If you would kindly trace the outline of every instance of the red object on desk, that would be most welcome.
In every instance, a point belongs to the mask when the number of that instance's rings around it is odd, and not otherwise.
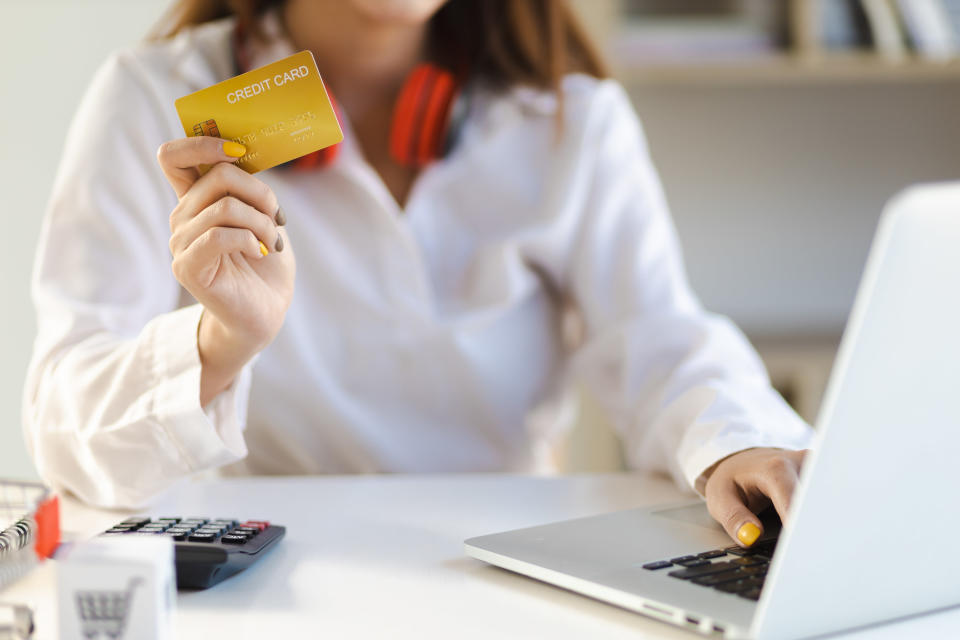
[[[60,543],[60,528],[59,505],[58,497],[54,495],[41,502],[37,508],[34,517],[37,524],[36,538],[34,548],[38,556],[44,558],[50,558]]]

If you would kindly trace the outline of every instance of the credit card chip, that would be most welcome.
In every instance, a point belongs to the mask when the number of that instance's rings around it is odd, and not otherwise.
[[[193,136],[207,136],[220,137],[219,130],[215,119],[208,119],[208,120],[198,123],[193,126]]]

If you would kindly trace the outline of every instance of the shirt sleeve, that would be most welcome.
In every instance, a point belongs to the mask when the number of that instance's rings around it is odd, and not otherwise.
[[[247,454],[242,435],[251,374],[249,364],[232,384],[206,407],[200,407],[199,388],[201,368],[196,337],[203,307],[190,302],[171,273],[168,216],[177,202],[155,160],[156,147],[172,134],[157,104],[160,100],[133,54],[116,54],[98,71],[72,124],[41,232],[32,284],[38,331],[24,392],[23,416],[26,441],[42,478],[56,488],[68,490],[90,503],[103,506],[136,506],[195,470],[212,468],[241,458]]]
[[[591,144],[584,147],[585,162],[592,163],[583,212],[573,238],[563,284],[584,322],[584,342],[572,357],[569,383],[587,388],[608,412],[625,445],[626,460],[631,467],[667,471],[681,484],[695,489],[698,477],[715,462],[737,451],[753,447],[806,448],[811,444],[812,431],[772,388],[763,365],[742,333],[728,319],[704,311],[687,283],[676,233],[639,123],[624,91],[614,82],[602,83],[586,117]]]

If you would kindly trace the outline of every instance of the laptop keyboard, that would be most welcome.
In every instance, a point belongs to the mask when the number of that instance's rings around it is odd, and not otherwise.
[[[653,562],[642,565],[644,570],[658,571],[674,568],[665,575],[702,586],[715,589],[751,600],[758,601],[777,540],[775,538],[757,542],[750,549],[737,546],[720,549]]]

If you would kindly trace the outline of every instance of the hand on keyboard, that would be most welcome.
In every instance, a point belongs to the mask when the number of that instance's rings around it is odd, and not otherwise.
[[[739,452],[725,458],[704,474],[706,481],[703,489],[709,512],[724,528],[730,537],[744,547],[751,547],[764,532],[764,525],[756,514],[773,505],[782,519],[787,513],[792,495],[797,485],[800,470],[806,451],[791,451],[767,448],[756,448]]]

